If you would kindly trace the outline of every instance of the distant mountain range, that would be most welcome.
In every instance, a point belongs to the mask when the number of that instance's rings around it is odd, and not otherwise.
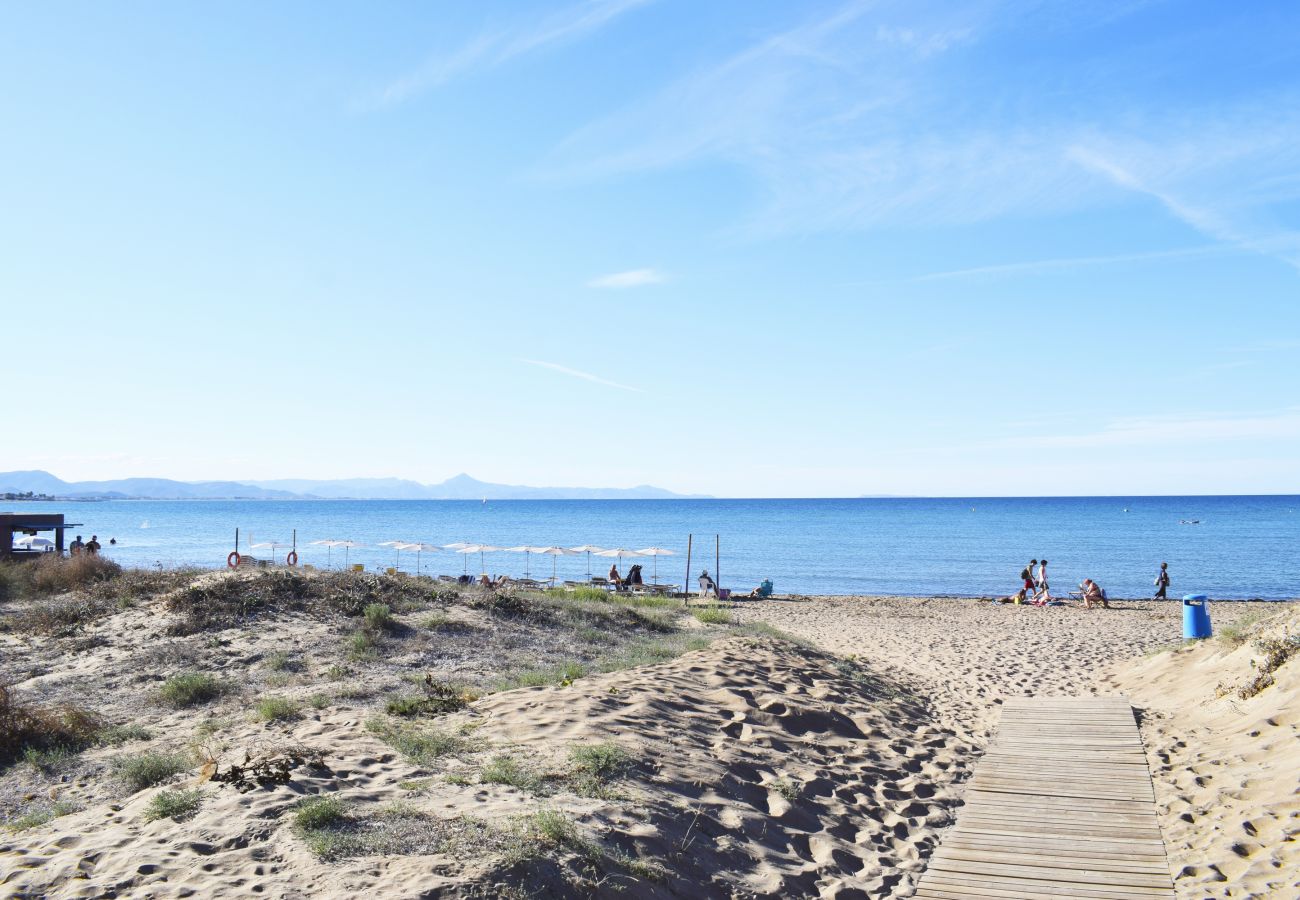
[[[151,478],[135,478],[101,481],[66,482],[44,470],[0,472],[0,494],[32,492],[67,499],[406,499],[697,499],[703,495],[683,495],[646,485],[629,488],[533,487],[487,483],[462,473],[436,485],[395,478],[319,480],[293,479],[242,482],[226,481],[190,482]]]

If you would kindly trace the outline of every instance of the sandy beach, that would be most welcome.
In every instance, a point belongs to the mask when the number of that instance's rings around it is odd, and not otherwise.
[[[1294,897],[1297,762],[1278,750],[1295,740],[1295,672],[1283,663],[1273,683],[1248,700],[1214,693],[1248,675],[1256,638],[1231,632],[1232,622],[1274,616],[1251,627],[1278,630],[1292,609],[1260,604],[1216,604],[1214,624],[1234,637],[1178,650],[1182,610],[1177,603],[1120,602],[1114,610],[1014,607],[942,598],[814,598],[740,602],[724,610],[682,609],[678,603],[441,592],[413,579],[216,574],[189,582],[129,575],[117,586],[1,605],[0,672],[16,702],[45,711],[78,708],[95,715],[95,731],[70,751],[29,751],[0,770],[0,893],[16,897],[353,896],[906,897],[960,805],[963,784],[987,743],[1003,697],[1124,692],[1139,709],[1180,897]],[[211,695],[178,703],[175,686],[200,673],[219,685]],[[375,604],[387,607],[387,619],[369,629]]]

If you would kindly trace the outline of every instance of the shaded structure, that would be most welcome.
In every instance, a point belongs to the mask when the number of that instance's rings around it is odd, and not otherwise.
[[[36,535],[42,532],[54,532],[55,552],[62,555],[65,549],[65,530],[69,528],[82,527],[81,523],[66,523],[63,514],[46,514],[5,512],[0,514],[0,560],[20,560],[40,556],[44,551],[37,550],[15,549],[13,543],[15,535]]]

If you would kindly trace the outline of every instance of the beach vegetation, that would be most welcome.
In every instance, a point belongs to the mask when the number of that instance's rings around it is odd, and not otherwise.
[[[625,776],[630,772],[633,762],[631,755],[619,745],[610,740],[601,743],[571,747],[569,752],[570,770],[567,780],[575,793],[584,796],[605,799],[616,799],[610,789],[610,783]]]
[[[484,767],[480,775],[480,780],[486,784],[500,784],[514,787],[528,793],[537,793],[544,787],[546,779],[530,765],[509,754],[493,756]]]
[[[104,746],[116,746],[133,741],[146,741],[152,739],[152,733],[142,726],[135,724],[123,724],[103,727],[96,732],[95,740],[97,744]]]
[[[788,802],[793,803],[797,800],[801,793],[802,789],[800,785],[788,778],[783,777],[775,780],[768,785],[773,790]]]
[[[147,823],[163,818],[180,821],[193,815],[201,805],[204,795],[199,788],[189,790],[163,790],[153,797],[145,809],[143,817]]]
[[[431,673],[426,673],[420,683],[421,693],[396,696],[389,699],[386,705],[386,710],[389,714],[408,717],[420,715],[430,716],[446,714],[464,709],[468,704],[478,699],[479,694],[467,686],[434,678]]]
[[[80,808],[74,803],[63,801],[57,801],[50,804],[40,806],[30,809],[6,825],[11,831],[18,832],[41,826],[57,818],[77,812]]]
[[[269,670],[275,672],[293,672],[300,671],[302,667],[300,662],[285,651],[275,651],[265,656],[263,664]]]
[[[372,719],[367,722],[367,730],[392,747],[412,762],[421,765],[431,764],[444,757],[471,752],[477,748],[477,742],[465,735],[439,729],[397,725],[381,719]]]
[[[394,630],[397,624],[392,615],[392,611],[387,604],[379,603],[373,603],[366,606],[363,613],[366,630],[376,634],[390,632]]]
[[[333,795],[319,795],[312,797],[304,798],[298,805],[294,813],[294,826],[298,829],[306,831],[324,828],[338,823],[346,817],[346,809],[342,801]]]
[[[133,793],[158,784],[189,768],[190,764],[189,759],[183,754],[171,752],[145,752],[137,754],[118,756],[111,761],[111,768],[115,776]]]
[[[350,635],[347,642],[349,659],[355,662],[370,662],[378,659],[378,640],[375,632],[367,629],[358,629]]]
[[[273,695],[261,698],[255,703],[254,708],[255,715],[260,721],[267,722],[285,721],[295,719],[300,716],[300,704],[296,701],[286,697]]]
[[[1261,621],[1268,617],[1269,613],[1261,611],[1252,611],[1245,614],[1231,623],[1220,628],[1217,635],[1219,642],[1230,648],[1236,648],[1247,642],[1255,626]]]
[[[1257,660],[1252,660],[1252,667],[1257,674],[1237,691],[1238,698],[1242,700],[1250,699],[1275,683],[1275,673],[1297,655],[1300,655],[1300,635],[1288,635],[1280,637],[1262,638],[1255,641],[1254,648],[1261,658]]]
[[[728,625],[733,623],[733,617],[727,609],[715,606],[694,607],[691,612],[695,619],[705,624]]]
[[[73,754],[94,745],[103,726],[98,717],[82,708],[67,704],[49,707],[23,702],[10,685],[0,683],[0,767],[21,758],[41,768],[60,764]]]
[[[385,578],[370,573],[344,572],[311,573],[294,569],[278,569],[239,577],[208,579],[196,582],[168,596],[167,609],[178,617],[171,627],[172,633],[187,634],[210,629],[230,627],[267,615],[292,612],[302,612],[319,616],[334,615],[361,618],[370,605],[387,605],[390,612],[417,607],[431,600],[430,586],[422,580]]]
[[[317,693],[310,696],[307,702],[314,710],[322,710],[328,707],[331,701],[328,695],[321,693]]]
[[[209,702],[218,698],[228,692],[229,685],[212,675],[205,673],[191,672],[173,676],[165,681],[160,690],[160,696],[163,701],[176,708],[186,708]]]
[[[327,680],[336,681],[342,680],[353,674],[353,670],[349,667],[337,664],[333,664],[325,670],[324,676]]]
[[[568,686],[588,673],[589,669],[584,663],[578,660],[565,660],[550,666],[540,667],[531,667],[509,670],[499,679],[496,686],[498,690],[508,690],[524,687],[549,686]]]

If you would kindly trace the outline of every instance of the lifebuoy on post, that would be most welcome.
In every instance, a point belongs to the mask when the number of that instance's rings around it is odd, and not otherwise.
[[[241,558],[237,551],[232,551],[227,558],[227,565],[231,568],[235,568],[239,565]]]
[[[296,566],[298,562],[298,556],[296,551],[290,551],[286,557],[286,564],[289,566]]]

